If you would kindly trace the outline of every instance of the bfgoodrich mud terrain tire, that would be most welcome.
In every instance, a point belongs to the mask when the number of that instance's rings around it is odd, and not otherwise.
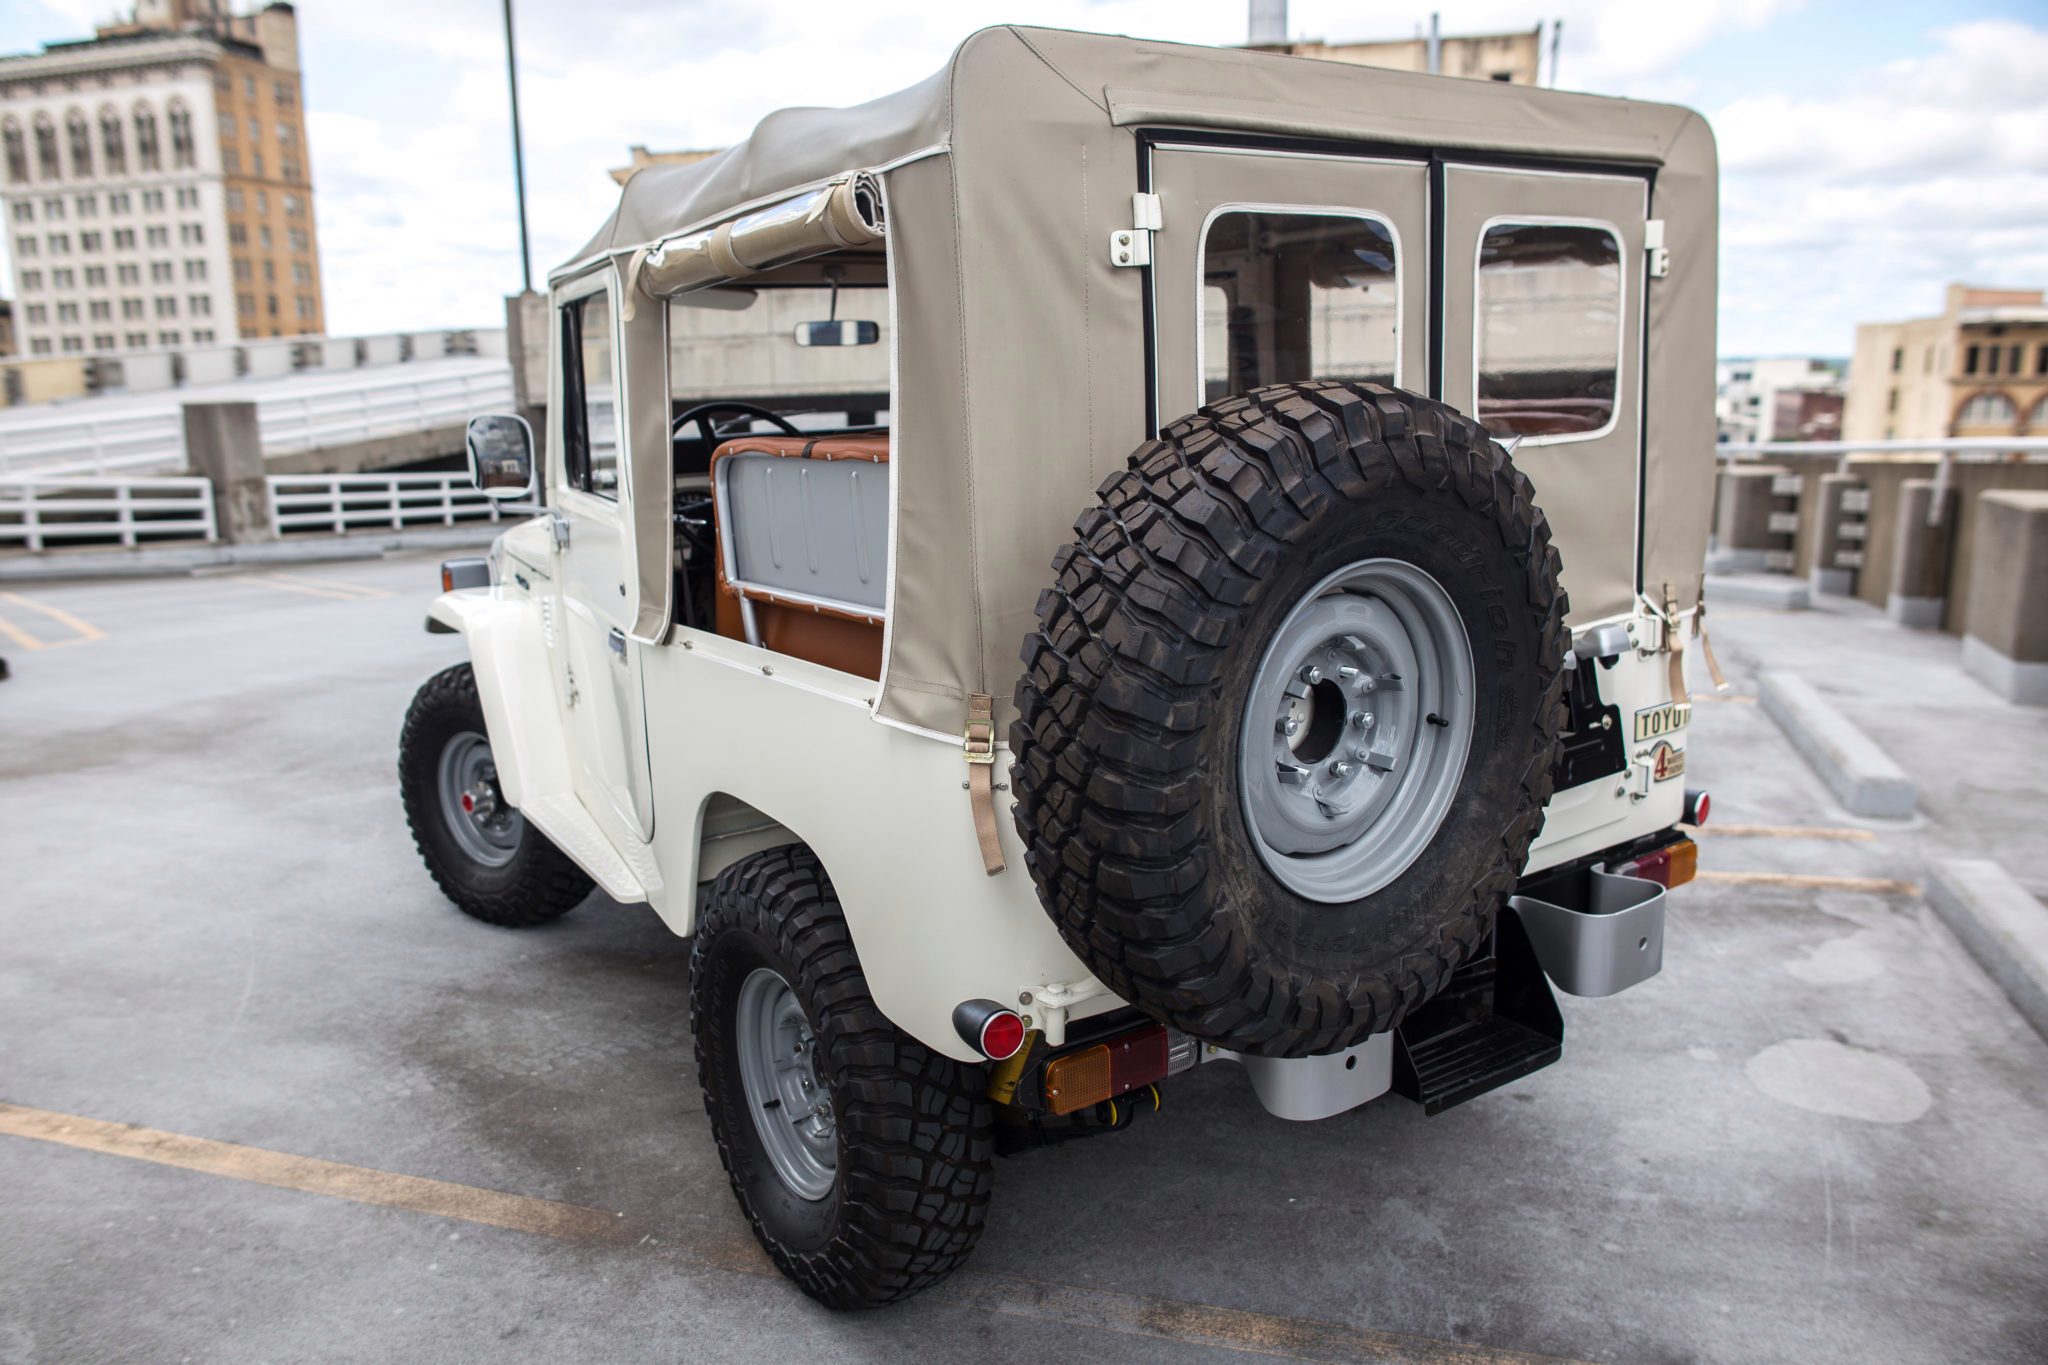
[[[766,851],[736,863],[719,875],[694,935],[691,963],[691,1014],[700,1082],[720,1155],[750,1226],[778,1266],[810,1296],[835,1310],[881,1306],[917,1293],[946,1276],[967,1257],[982,1231],[992,1184],[992,1122],[981,1070],[943,1057],[896,1029],[872,1002],[834,891],[814,855],[800,846]]]
[[[1041,629],[1027,639],[1012,739],[1016,819],[1039,894],[1069,946],[1119,995],[1191,1034],[1240,1051],[1285,1057],[1333,1052],[1398,1023],[1476,950],[1519,875],[1550,795],[1553,752],[1564,715],[1561,666],[1568,639],[1558,557],[1528,481],[1477,423],[1438,403],[1378,386],[1319,382],[1277,386],[1221,401],[1169,427],[1100,488],[1037,606]],[[1270,835],[1280,818],[1355,820],[1368,804],[1350,798],[1383,778],[1372,687],[1378,669],[1380,698],[1409,709],[1394,751],[1435,755],[1427,790],[1380,822],[1371,858],[1338,849],[1295,854]],[[1378,642],[1338,625],[1300,634],[1302,612],[1376,613],[1398,646],[1408,622],[1421,677],[1397,677]]]
[[[399,772],[403,804],[416,846],[437,886],[466,914],[499,927],[524,928],[555,920],[589,896],[593,880],[511,807],[497,807],[496,777],[472,668],[466,662],[441,671],[421,687],[409,708],[401,734]],[[466,812],[459,803],[462,792],[473,790],[472,807],[481,797],[490,807]]]

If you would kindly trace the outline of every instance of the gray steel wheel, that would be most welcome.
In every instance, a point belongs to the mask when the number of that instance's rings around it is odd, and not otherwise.
[[[1474,665],[1468,636],[1452,598],[1431,575],[1405,560],[1376,558],[1354,562],[1322,579],[1287,614],[1258,667],[1243,715],[1238,747],[1243,816],[1259,856],[1275,877],[1297,894],[1320,903],[1346,903],[1366,897],[1395,880],[1428,846],[1457,795],[1472,737]]]
[[[488,738],[471,730],[453,734],[443,747],[438,764],[438,789],[444,822],[463,852],[488,867],[505,867],[517,854],[523,832],[523,819],[516,809],[503,803]]]
[[[778,972],[766,967],[753,970],[742,984],[735,1011],[734,1032],[741,1077],[751,1118],[773,1167],[787,1186],[807,1201],[820,1201],[830,1193],[836,1180],[838,1153],[836,1117],[828,1088],[818,1066],[818,1048],[814,1032],[791,986]]]

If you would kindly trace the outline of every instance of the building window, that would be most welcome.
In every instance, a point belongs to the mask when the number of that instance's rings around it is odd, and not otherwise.
[[[100,119],[103,167],[108,175],[120,175],[126,173],[126,150],[123,124],[119,113],[111,108],[101,110]]]
[[[2021,374],[2022,368],[2023,346],[2015,344],[2009,348],[2008,357],[2008,373],[2015,376]]]
[[[162,212],[165,207],[165,197],[163,191],[159,189],[143,190],[142,197],[142,205],[145,212]]]
[[[278,317],[280,313],[278,296],[274,293],[267,295],[266,299],[268,315],[273,318]]]
[[[62,255],[69,254],[71,245],[68,233],[50,233],[47,238],[47,244],[50,255]]]
[[[155,261],[150,264],[151,279],[153,283],[168,283],[173,281],[175,276],[173,264],[168,261]]]
[[[1887,408],[1887,413],[1896,413],[1898,405],[1899,392],[1894,388],[1888,391]]]
[[[136,234],[133,228],[118,228],[113,230],[112,236],[115,249],[120,250],[133,250],[136,244]]]
[[[189,314],[193,316],[211,316],[211,301],[209,296],[201,294],[190,295],[187,301]]]
[[[76,323],[80,317],[79,305],[75,302],[64,302],[57,305],[57,315],[59,323]]]
[[[1539,437],[1579,437],[1602,434],[1615,421],[1621,354],[1622,283],[1619,238],[1607,227],[1509,223],[1488,227],[1481,241],[1476,295],[1477,416],[1494,432]]]
[[[177,190],[176,195],[177,206],[182,209],[196,209],[200,207],[200,191],[195,187],[185,187]]]
[[[89,313],[92,320],[96,322],[112,321],[112,305],[110,301],[104,300],[94,300],[89,303]]]
[[[131,348],[145,348],[148,344],[148,337],[146,332],[128,332],[125,337],[126,345]]]
[[[1956,416],[1957,428],[1982,427],[1995,427],[2008,428],[2017,421],[2017,411],[2015,405],[2005,394],[1993,391],[1985,391],[1972,396]]]
[[[287,156],[281,159],[280,177],[286,181],[295,183],[302,180],[300,164],[295,158]]]
[[[76,197],[76,210],[79,217],[84,218],[97,216],[98,203],[96,194],[83,194]]]
[[[37,255],[39,248],[38,239],[29,235],[22,235],[16,239],[16,255],[20,257],[32,257]]]
[[[154,113],[146,106],[139,106],[134,114],[135,138],[138,168],[143,171],[161,171],[161,154],[158,139],[158,127]]]
[[[194,329],[192,333],[193,344],[212,344],[215,339],[215,332],[211,329]]]
[[[59,179],[61,175],[58,139],[55,127],[46,117],[38,117],[35,127],[35,134],[38,169],[40,177],[47,180]]]
[[[292,274],[293,282],[298,285],[309,285],[312,281],[312,270],[306,262],[300,261],[294,261],[292,265]]]
[[[252,151],[250,158],[251,172],[255,177],[262,178],[266,174],[263,155],[260,151]]]
[[[66,353],[81,353],[84,349],[83,337],[68,334],[61,339],[61,350]]]
[[[85,267],[84,276],[87,287],[104,287],[107,283],[107,272],[106,267],[99,265]]]
[[[144,301],[138,298],[126,298],[121,301],[122,318],[129,320],[139,320],[145,316],[146,308]]]
[[[274,82],[274,101],[280,108],[290,108],[294,103],[294,93],[291,85],[282,81]]]
[[[257,98],[256,85],[253,76],[243,75],[243,95],[246,100],[253,101]]]
[[[166,347],[175,347],[181,344],[181,332],[174,330],[158,332],[158,345]]]
[[[2035,372],[2037,376],[2048,376],[2048,344],[2044,344],[2038,349]]]
[[[73,175],[79,178],[90,178],[93,173],[93,150],[90,124],[82,111],[72,110],[67,117],[67,135]]]
[[[153,225],[146,228],[146,240],[149,247],[167,247],[169,243],[169,230],[167,226],[159,225]]]
[[[238,152],[233,148],[223,148],[222,153],[224,171],[230,175],[238,175],[240,171],[240,161]]]
[[[79,233],[79,247],[82,252],[96,252],[100,250],[102,245],[102,238],[101,233],[95,230],[87,230]]]
[[[2000,371],[2002,350],[1999,346],[1993,345],[1984,348],[1985,352],[1986,374],[1996,376]]]
[[[25,311],[27,323],[38,325],[46,323],[48,319],[48,308],[46,304],[37,303],[28,305]]]
[[[261,248],[267,251],[273,249],[273,236],[269,225],[259,225],[258,232],[258,238]]]
[[[155,316],[159,318],[175,318],[178,314],[178,301],[175,297],[167,296],[159,296],[154,301]]]
[[[75,274],[70,268],[57,268],[52,271],[51,279],[53,289],[66,290],[75,288]]]
[[[304,217],[305,208],[303,196],[295,194],[286,194],[284,198],[284,210],[287,217]]]
[[[117,278],[119,283],[123,285],[132,285],[140,283],[140,270],[139,265],[132,263],[122,263],[117,268]]]
[[[1973,375],[1979,371],[1980,347],[1975,345],[1970,345],[1965,352],[1964,374]]]
[[[253,278],[252,268],[248,259],[237,257],[232,262],[234,278],[239,282],[250,282]]]
[[[10,183],[25,183],[30,179],[28,159],[23,131],[19,125],[10,120],[0,131],[0,140],[4,140],[7,174]]]
[[[311,320],[314,315],[314,304],[311,297],[301,294],[296,297],[297,316],[301,321]]]
[[[255,311],[255,299],[253,294],[244,292],[237,295],[237,307],[239,313],[253,315]]]
[[[51,353],[52,347],[49,338],[38,337],[31,340],[31,354],[46,355]]]
[[[256,195],[257,212],[259,216],[267,216],[270,211],[270,203],[266,189],[258,189]]]
[[[62,220],[65,216],[65,201],[61,198],[49,198],[44,201],[44,216],[46,220]]]
[[[196,223],[180,224],[180,240],[183,245],[199,245],[204,243],[203,225]]]
[[[232,245],[245,246],[248,241],[248,233],[245,225],[241,223],[231,223],[229,227],[229,240]]]
[[[42,275],[40,270],[22,270],[19,276],[21,288],[25,291],[39,291],[42,287]]]
[[[101,333],[95,335],[93,339],[94,350],[106,351],[114,349],[116,345],[116,338],[111,334]]]
[[[12,204],[11,215],[15,222],[34,222],[34,207],[31,201],[23,200]]]
[[[263,271],[266,283],[275,283],[276,279],[275,260],[266,257],[263,262]]]
[[[172,105],[167,114],[174,166],[181,168],[189,168],[195,165],[195,149],[190,112],[182,105]]]
[[[232,213],[242,213],[245,208],[245,199],[243,191],[237,187],[230,187],[225,192],[225,205],[227,210]]]
[[[294,252],[304,253],[309,250],[309,236],[303,228],[289,228],[287,234],[289,245]]]
[[[204,282],[207,278],[207,262],[203,259],[188,259],[184,264],[184,277],[189,282]]]
[[[125,215],[131,211],[132,203],[130,194],[126,190],[109,194],[108,199],[108,212],[113,215]]]
[[[1892,372],[1897,373],[1902,369],[1904,353],[1902,348],[1895,348],[1892,354],[1891,368]]]

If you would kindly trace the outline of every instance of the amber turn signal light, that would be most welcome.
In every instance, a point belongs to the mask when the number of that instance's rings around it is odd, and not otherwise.
[[[1693,880],[1697,871],[1697,844],[1688,838],[1680,838],[1673,843],[1640,856],[1620,870],[1625,874],[1659,883],[1667,888],[1675,888]]]
[[[1043,1082],[1047,1107],[1058,1116],[1072,1113],[1163,1079],[1168,1071],[1168,1039],[1164,1026],[1153,1024],[1048,1062]]]

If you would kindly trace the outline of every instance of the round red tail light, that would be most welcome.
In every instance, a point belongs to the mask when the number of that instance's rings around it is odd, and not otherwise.
[[[975,999],[961,1002],[953,1011],[952,1022],[962,1041],[986,1058],[995,1061],[1005,1060],[1013,1056],[1023,1047],[1027,1032],[1022,1018],[1014,1011],[991,1000]]]
[[[1711,801],[1708,793],[1703,790],[1687,790],[1685,798],[1685,823],[1697,828],[1705,825],[1709,819]]]

